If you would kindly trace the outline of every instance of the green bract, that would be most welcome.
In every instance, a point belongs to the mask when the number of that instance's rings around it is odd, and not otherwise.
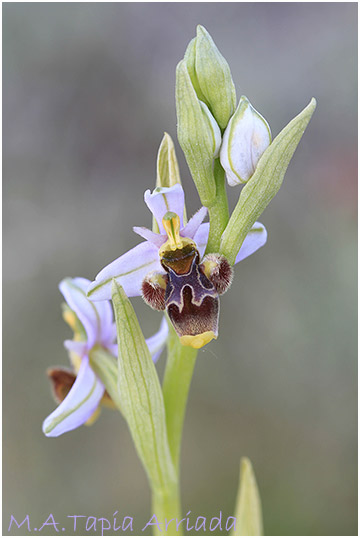
[[[236,255],[246,236],[252,226],[278,191],[282,183],[286,170],[316,107],[316,100],[313,98],[308,106],[283,129],[263,154],[258,163],[254,174],[241,191],[240,197],[223,234],[220,246],[220,253],[224,255],[232,265],[235,261]]]
[[[235,513],[236,521],[236,528],[232,535],[237,536],[261,536],[263,533],[261,502],[255,477],[251,463],[248,458],[242,458],[240,466],[240,480],[236,503]]]
[[[160,493],[171,489],[176,482],[176,475],[174,466],[171,459],[167,437],[163,397],[157,373],[133,308],[122,287],[114,281],[112,287],[112,299],[114,307],[117,328],[119,357],[118,362],[118,385],[122,410],[128,425],[138,453],[148,475],[153,489]]]

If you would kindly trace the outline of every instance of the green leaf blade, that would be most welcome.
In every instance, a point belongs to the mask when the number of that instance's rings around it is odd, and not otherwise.
[[[168,443],[165,419],[165,411],[162,393],[157,373],[133,308],[122,287],[113,280],[112,293],[117,329],[119,348],[118,373],[118,383],[121,407],[125,416],[139,456],[145,468],[153,490],[160,492],[170,490],[176,483],[176,475],[174,466],[172,462]]]

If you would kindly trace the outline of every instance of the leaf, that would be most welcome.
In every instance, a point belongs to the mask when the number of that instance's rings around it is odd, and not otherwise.
[[[263,535],[263,528],[261,502],[255,477],[251,462],[248,458],[242,458],[240,466],[240,480],[236,503],[235,513],[236,521],[236,530],[231,534],[234,536],[259,536]]]
[[[314,97],[308,106],[284,128],[265,151],[259,161],[254,174],[242,189],[239,199],[222,237],[220,248],[220,253],[224,255],[230,263],[234,264],[238,252],[248,232],[280,188],[287,168],[316,107],[316,102]]]
[[[174,466],[172,462],[168,443],[165,419],[165,412],[162,392],[157,373],[133,308],[122,287],[113,280],[112,289],[112,297],[115,314],[119,347],[118,372],[118,383],[121,406],[139,456],[144,466],[150,481],[153,491],[163,492],[172,489],[176,483],[176,475]]]

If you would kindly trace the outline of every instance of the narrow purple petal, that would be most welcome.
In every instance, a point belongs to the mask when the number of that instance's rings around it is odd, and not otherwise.
[[[260,248],[266,243],[267,239],[267,232],[264,226],[260,222],[255,222],[255,223],[247,235],[236,257],[235,264],[241,261],[252,254]]]
[[[157,248],[160,248],[167,239],[167,237],[168,236],[155,233],[145,227],[133,227],[133,231],[140,236],[154,244]]]
[[[80,369],[74,384],[66,397],[53,413],[48,416],[43,423],[43,431],[46,436],[51,437],[56,437],[64,433],[72,430],[84,424],[96,409],[104,393],[104,387],[100,380],[96,377],[90,366],[88,357],[84,357],[82,361]]]
[[[150,210],[153,214],[159,226],[160,234],[165,234],[165,230],[162,223],[162,220],[166,212],[170,211],[176,213],[180,219],[180,228],[184,227],[183,226],[184,202],[184,192],[180,184],[177,184],[169,188],[156,188],[151,194],[150,190],[145,191],[144,198],[145,202]]]
[[[161,354],[162,351],[166,343],[168,335],[168,324],[165,317],[163,317],[159,330],[159,331],[149,338],[145,340],[147,344],[154,363],[156,363]]]
[[[200,254],[201,259],[204,255],[205,251],[208,240],[209,232],[209,223],[205,223],[200,225],[198,229],[193,238],[195,242],[196,243]]]
[[[207,212],[207,208],[206,207],[202,207],[197,211],[182,230],[181,229],[180,235],[184,237],[188,237],[192,239],[193,239],[201,224],[206,216]]]
[[[148,273],[154,271],[164,272],[160,264],[157,247],[148,241],[145,241],[124,254],[101,270],[89,287],[86,293],[91,301],[99,301],[107,299],[111,299],[111,287],[113,278],[123,287],[125,292],[128,297],[137,296],[141,296],[141,285],[143,280]]]

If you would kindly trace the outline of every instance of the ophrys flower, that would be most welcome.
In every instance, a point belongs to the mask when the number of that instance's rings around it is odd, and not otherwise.
[[[90,361],[90,353],[96,346],[100,346],[114,356],[114,360],[117,355],[116,330],[111,303],[107,300],[95,304],[86,297],[86,290],[91,282],[84,278],[67,278],[60,283],[59,288],[65,299],[64,318],[74,331],[74,340],[65,340],[64,344],[69,353],[72,369],[54,368],[47,371],[52,383],[55,398],[59,405],[45,420],[43,424],[43,432],[50,437],[56,437],[85,423],[92,423],[97,416],[100,403],[105,405],[112,406],[112,401],[101,381],[91,368]],[[164,317],[159,331],[146,341],[153,359],[157,360],[165,344],[168,333],[167,323]]]
[[[173,325],[183,344],[199,348],[218,336],[219,296],[227,290],[231,282],[232,270],[225,258],[216,253],[204,256],[209,234],[209,223],[202,223],[208,210],[203,206],[184,226],[184,193],[180,183],[168,188],[156,188],[151,194],[150,190],[145,192],[145,202],[157,221],[159,234],[142,227],[135,227],[134,231],[146,240],[112,262],[101,271],[88,289],[88,297],[95,301],[111,299],[111,283],[114,278],[123,288],[129,297],[142,295],[146,302],[158,310],[166,310]],[[267,232],[262,224],[255,223],[242,245],[236,258],[236,263],[244,259],[266,243]]]

